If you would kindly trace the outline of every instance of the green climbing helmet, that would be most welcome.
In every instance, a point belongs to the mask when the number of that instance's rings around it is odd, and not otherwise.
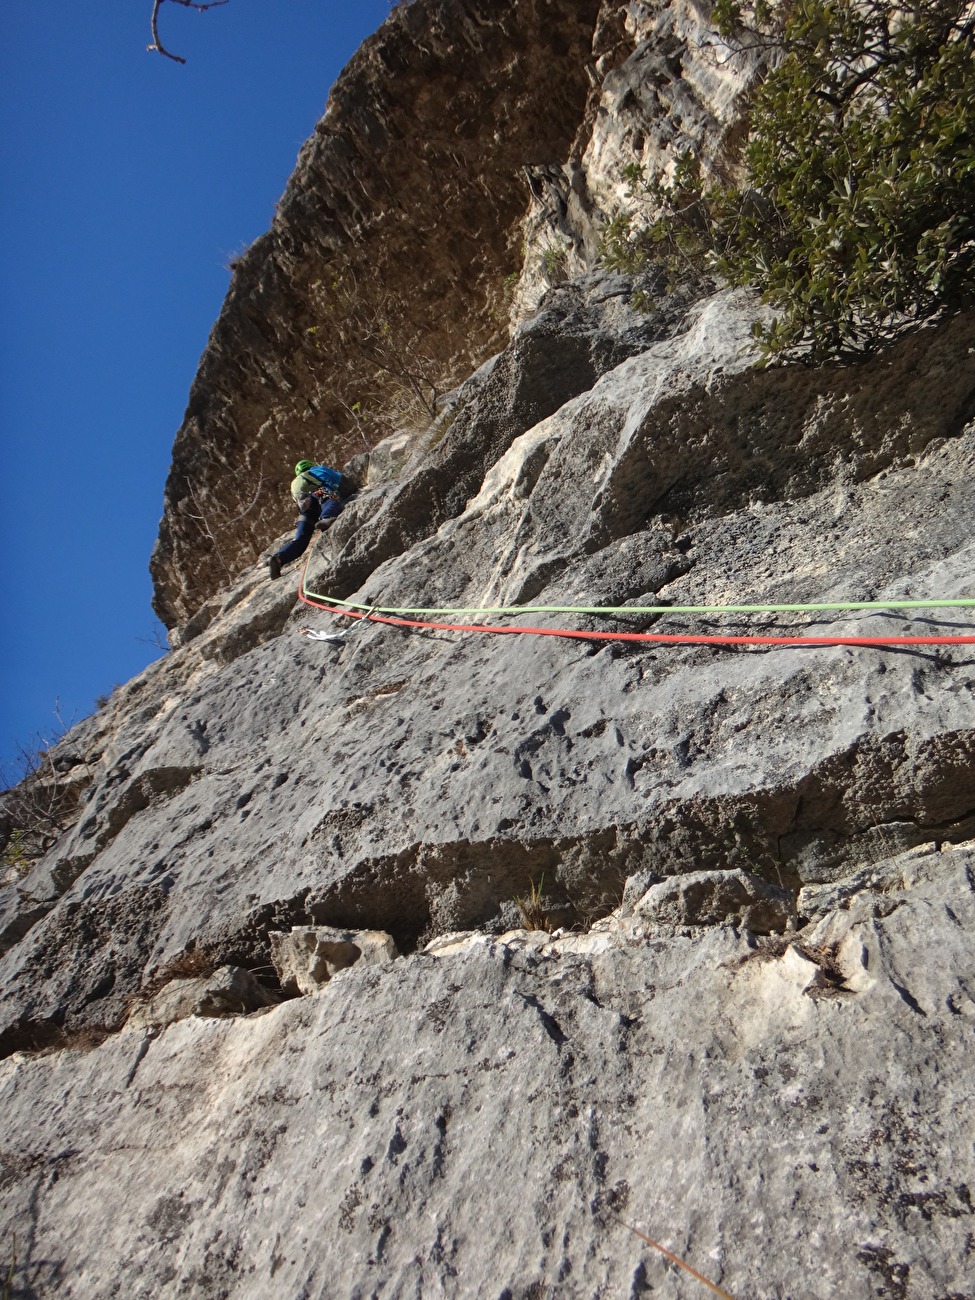
[[[313,467],[314,463],[313,461],[306,459],[302,459],[295,465],[295,475],[296,477],[302,474],[307,470]]]

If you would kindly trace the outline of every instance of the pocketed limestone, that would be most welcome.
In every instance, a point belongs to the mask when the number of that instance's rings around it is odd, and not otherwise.
[[[652,885],[635,906],[634,915],[645,922],[669,926],[711,926],[727,922],[734,922],[756,934],[782,932],[790,926],[795,916],[794,894],[790,891],[770,884],[758,876],[740,869],[693,872]]]
[[[271,931],[269,937],[272,960],[286,995],[314,993],[339,972],[361,961],[366,966],[394,960],[399,955],[392,937],[381,931],[348,931],[322,927],[293,927],[289,933]]]
[[[159,1029],[191,1016],[210,1018],[244,1014],[277,1004],[280,998],[263,988],[250,972],[240,967],[224,966],[207,976],[172,980],[147,1001],[136,1001],[125,1025],[125,1030]]]

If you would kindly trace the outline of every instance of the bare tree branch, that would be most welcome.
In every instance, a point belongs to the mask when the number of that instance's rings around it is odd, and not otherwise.
[[[264,473],[262,466],[259,475],[259,480],[253,498],[246,506],[239,499],[232,505],[225,504],[218,497],[207,502],[191,487],[187,488],[192,510],[185,499],[180,504],[181,514],[198,524],[213,548],[213,553],[231,579],[237,576],[238,572],[228,559],[221,545],[221,537],[227,534],[253,510],[262,496]],[[232,514],[235,507],[242,507]]]
[[[12,769],[0,773],[0,878],[7,878],[11,870],[15,877],[25,875],[77,817],[82,795],[92,779],[87,759],[73,754],[57,754],[56,747],[71,725],[65,722],[56,703],[57,729],[47,735],[35,735],[29,743],[17,745],[17,757]]]
[[[159,37],[158,26],[159,10],[166,0],[153,0],[153,6],[151,16],[152,43],[146,47],[148,52],[156,52],[173,61],[184,65],[186,60],[180,56],[173,54],[164,47]],[[229,0],[208,0],[204,3],[197,0],[169,0],[173,3],[202,12],[214,7],[229,3]]]
[[[400,304],[386,291],[372,287],[368,293],[361,291],[354,271],[349,265],[333,271],[330,281],[317,281],[312,286],[312,304],[331,336],[339,342],[349,370],[355,369],[352,358],[364,361],[386,380],[386,391],[383,400],[393,418],[407,421],[420,427],[436,417],[443,368],[429,352],[423,330],[408,325]],[[318,327],[313,326],[305,332],[314,348]],[[399,409],[394,411],[390,405],[390,397]]]

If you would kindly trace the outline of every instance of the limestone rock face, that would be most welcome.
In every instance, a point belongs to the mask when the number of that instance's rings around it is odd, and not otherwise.
[[[361,961],[365,964],[394,960],[399,954],[395,944],[389,935],[378,931],[341,931],[325,927],[292,927],[288,933],[270,931],[269,940],[272,959],[283,991],[287,994],[310,994],[320,988],[339,972]]]
[[[900,887],[902,863],[881,864],[858,904],[784,940],[760,941],[732,927],[575,953],[559,939],[540,949],[484,940],[466,950],[341,971],[316,995],[238,1020],[183,1019],[147,1041],[121,1034],[93,1050],[0,1062],[0,1106],[5,1119],[3,1231],[18,1233],[17,1283],[33,1294],[232,1297],[412,1295],[589,1297],[696,1293],[619,1222],[635,1224],[736,1297],[963,1296],[970,1293],[973,1159],[975,859],[970,848],[928,849],[907,890]]]
[[[361,342],[372,332],[387,331],[395,346],[423,358],[418,373],[444,390],[504,341],[507,310],[502,281],[520,268],[515,238],[529,197],[525,168],[563,162],[578,126],[590,88],[586,70],[600,0],[415,0],[399,6],[353,58],[331,92],[324,116],[303,148],[270,230],[240,258],[190,394],[185,420],[176,437],[161,529],[151,564],[157,613],[167,626],[184,623],[285,525],[292,507],[286,490],[296,458],[317,455],[338,464],[383,433],[384,414],[403,392],[388,380],[400,363]],[[358,403],[365,433],[350,411]]]
[[[683,150],[693,149],[713,174],[728,178],[737,167],[747,95],[768,65],[766,51],[728,58],[710,25],[710,5],[673,0],[664,5],[586,0],[416,0],[399,6],[344,70],[289,182],[270,229],[235,264],[227,299],[207,345],[175,443],[159,537],[152,559],[156,611],[168,627],[182,626],[286,525],[291,505],[285,489],[295,460],[308,454],[338,463],[367,449],[403,419],[416,422],[409,386],[441,393],[507,341],[507,324],[531,316],[547,288],[597,266],[602,225],[623,204],[633,208],[623,169],[637,161],[651,177],[667,173]]]
[[[604,2],[593,37],[591,87],[586,109],[567,159],[560,167],[532,168],[531,199],[523,224],[524,264],[512,301],[512,319],[517,322],[533,312],[550,286],[590,268],[599,257],[603,224],[623,209],[638,217],[652,214],[652,202],[642,188],[627,179],[628,169],[638,165],[647,181],[669,177],[682,153],[690,152],[700,161],[705,177],[726,183],[739,178],[750,93],[763,77],[776,51],[754,47],[733,55],[712,27],[711,4],[688,0],[670,0],[665,4],[633,2],[625,5]]]
[[[78,821],[31,874],[0,889],[0,919],[9,949],[0,964],[0,1047],[43,1046],[52,1032],[117,1023],[130,996],[191,948],[222,964],[269,968],[269,933],[300,926],[387,930],[403,952],[441,932],[517,925],[516,899],[538,882],[553,926],[590,925],[618,904],[627,876],[744,870],[787,890],[829,883],[910,845],[973,833],[973,685],[966,649],[749,648],[601,643],[605,631],[874,635],[966,624],[932,610],[919,625],[894,614],[823,611],[811,628],[795,616],[629,614],[628,607],[954,596],[969,591],[975,518],[965,485],[975,465],[973,323],[967,317],[904,341],[878,361],[848,370],[754,369],[748,294],[717,293],[636,355],[600,353],[606,330],[559,311],[574,368],[558,365],[558,328],[529,330],[455,394],[455,418],[397,481],[359,495],[324,538],[308,566],[307,589],[369,607],[616,606],[614,615],[524,615],[508,623],[564,627],[574,638],[409,631],[380,622],[356,623],[332,646],[298,636],[299,626],[338,627],[334,615],[294,604],[294,587],[247,570],[188,644],[135,680],[67,742],[85,751],[93,784]]]
[[[734,920],[753,933],[762,934],[785,931],[794,915],[795,906],[794,894],[786,889],[774,886],[749,872],[739,869],[734,871],[691,872],[652,886],[634,906],[634,915],[644,921],[657,924],[680,926],[712,925]]]
[[[225,966],[206,976],[172,980],[150,997],[136,1002],[125,1023],[125,1031],[159,1029],[189,1016],[214,1017],[243,1014],[274,1005],[280,1000],[262,987],[249,971],[238,967]]]
[[[741,71],[717,70],[687,33],[707,24],[706,6],[418,0],[399,7],[342,81],[268,238],[245,258],[203,364],[177,447],[156,571],[161,607],[180,628],[174,651],[124,687],[50,753],[50,772],[71,777],[66,829],[37,862],[0,880],[0,1242],[18,1241],[11,1295],[230,1297],[691,1295],[691,1286],[619,1224],[630,1221],[738,1297],[946,1299],[971,1293],[975,986],[975,654],[924,638],[975,635],[969,607],[904,610],[896,602],[975,598],[975,314],[959,314],[856,366],[758,365],[752,328],[767,314],[746,290],[675,289],[649,318],[631,310],[629,282],[590,267],[549,289],[509,337],[485,324],[491,284],[523,209],[508,182],[524,161],[537,203],[572,189],[560,211],[582,268],[602,212],[597,182],[646,115],[642,157],[658,166],[681,138],[696,140],[712,166],[732,158]],[[469,367],[422,428],[355,449],[362,490],[308,555],[307,571],[270,582],[247,537],[199,539],[179,513],[215,454],[238,471],[280,451],[331,382],[310,360],[314,278],[356,230],[403,295],[415,276],[458,280],[442,302],[442,363]],[[481,261],[449,224],[464,203],[485,221]],[[463,187],[474,153],[494,172],[485,198]],[[912,645],[821,644],[906,635]],[[202,567],[204,554],[228,560],[227,582]],[[263,500],[254,530],[285,525]]]

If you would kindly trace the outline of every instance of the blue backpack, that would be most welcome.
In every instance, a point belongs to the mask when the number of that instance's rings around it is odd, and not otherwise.
[[[342,474],[324,465],[315,465],[303,472],[305,477],[314,481],[330,495],[338,495],[342,482]]]

